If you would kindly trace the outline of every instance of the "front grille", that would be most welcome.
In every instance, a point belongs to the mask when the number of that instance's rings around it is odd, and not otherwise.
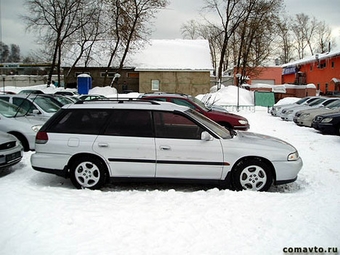
[[[10,142],[8,142],[6,143],[0,144],[0,150],[3,150],[12,148],[16,146],[16,142],[14,141]]]

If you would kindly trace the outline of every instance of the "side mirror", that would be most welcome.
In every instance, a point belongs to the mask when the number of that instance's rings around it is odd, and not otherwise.
[[[213,138],[207,131],[203,131],[201,134],[201,140],[208,141],[214,140],[213,139]]]
[[[37,115],[41,114],[41,113],[38,109],[34,109],[32,112],[32,114]]]

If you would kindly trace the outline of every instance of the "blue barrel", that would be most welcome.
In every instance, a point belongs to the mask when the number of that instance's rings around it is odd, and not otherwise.
[[[92,88],[92,79],[90,75],[86,74],[81,74],[77,76],[77,89],[79,94],[88,94],[90,89]]]

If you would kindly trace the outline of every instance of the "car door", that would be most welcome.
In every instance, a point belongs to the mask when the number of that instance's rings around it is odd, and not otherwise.
[[[156,169],[156,178],[173,178],[196,179],[220,179],[222,174],[223,166],[223,155],[221,143],[217,138],[210,141],[202,140],[201,135],[204,129],[188,118],[180,113],[164,112],[154,112],[155,132],[156,137],[155,141],[157,162]]]
[[[155,141],[151,117],[151,112],[146,110],[132,110],[113,110],[106,127],[103,133],[98,136],[94,144],[94,150],[98,153],[104,156],[109,163],[111,170],[111,176],[116,177],[155,177],[155,164],[156,160],[155,151]]]

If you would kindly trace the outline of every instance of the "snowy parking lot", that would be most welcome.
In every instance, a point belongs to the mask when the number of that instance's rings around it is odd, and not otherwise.
[[[340,252],[340,198],[340,166],[339,162],[340,136],[323,135],[310,128],[298,127],[292,122],[284,122],[280,118],[272,117],[264,107],[257,107],[255,112],[243,111],[237,113],[249,119],[250,131],[278,137],[294,145],[298,150],[303,160],[304,165],[296,182],[282,186],[272,187],[269,192],[264,193],[247,191],[239,192],[228,190],[220,190],[214,187],[182,185],[112,184],[98,191],[86,190],[76,190],[68,179],[35,171],[31,168],[29,160],[31,152],[26,153],[22,162],[0,173],[1,217],[0,230],[0,255],[25,254],[139,254],[283,254],[306,249],[317,251],[325,251],[329,254]]]

